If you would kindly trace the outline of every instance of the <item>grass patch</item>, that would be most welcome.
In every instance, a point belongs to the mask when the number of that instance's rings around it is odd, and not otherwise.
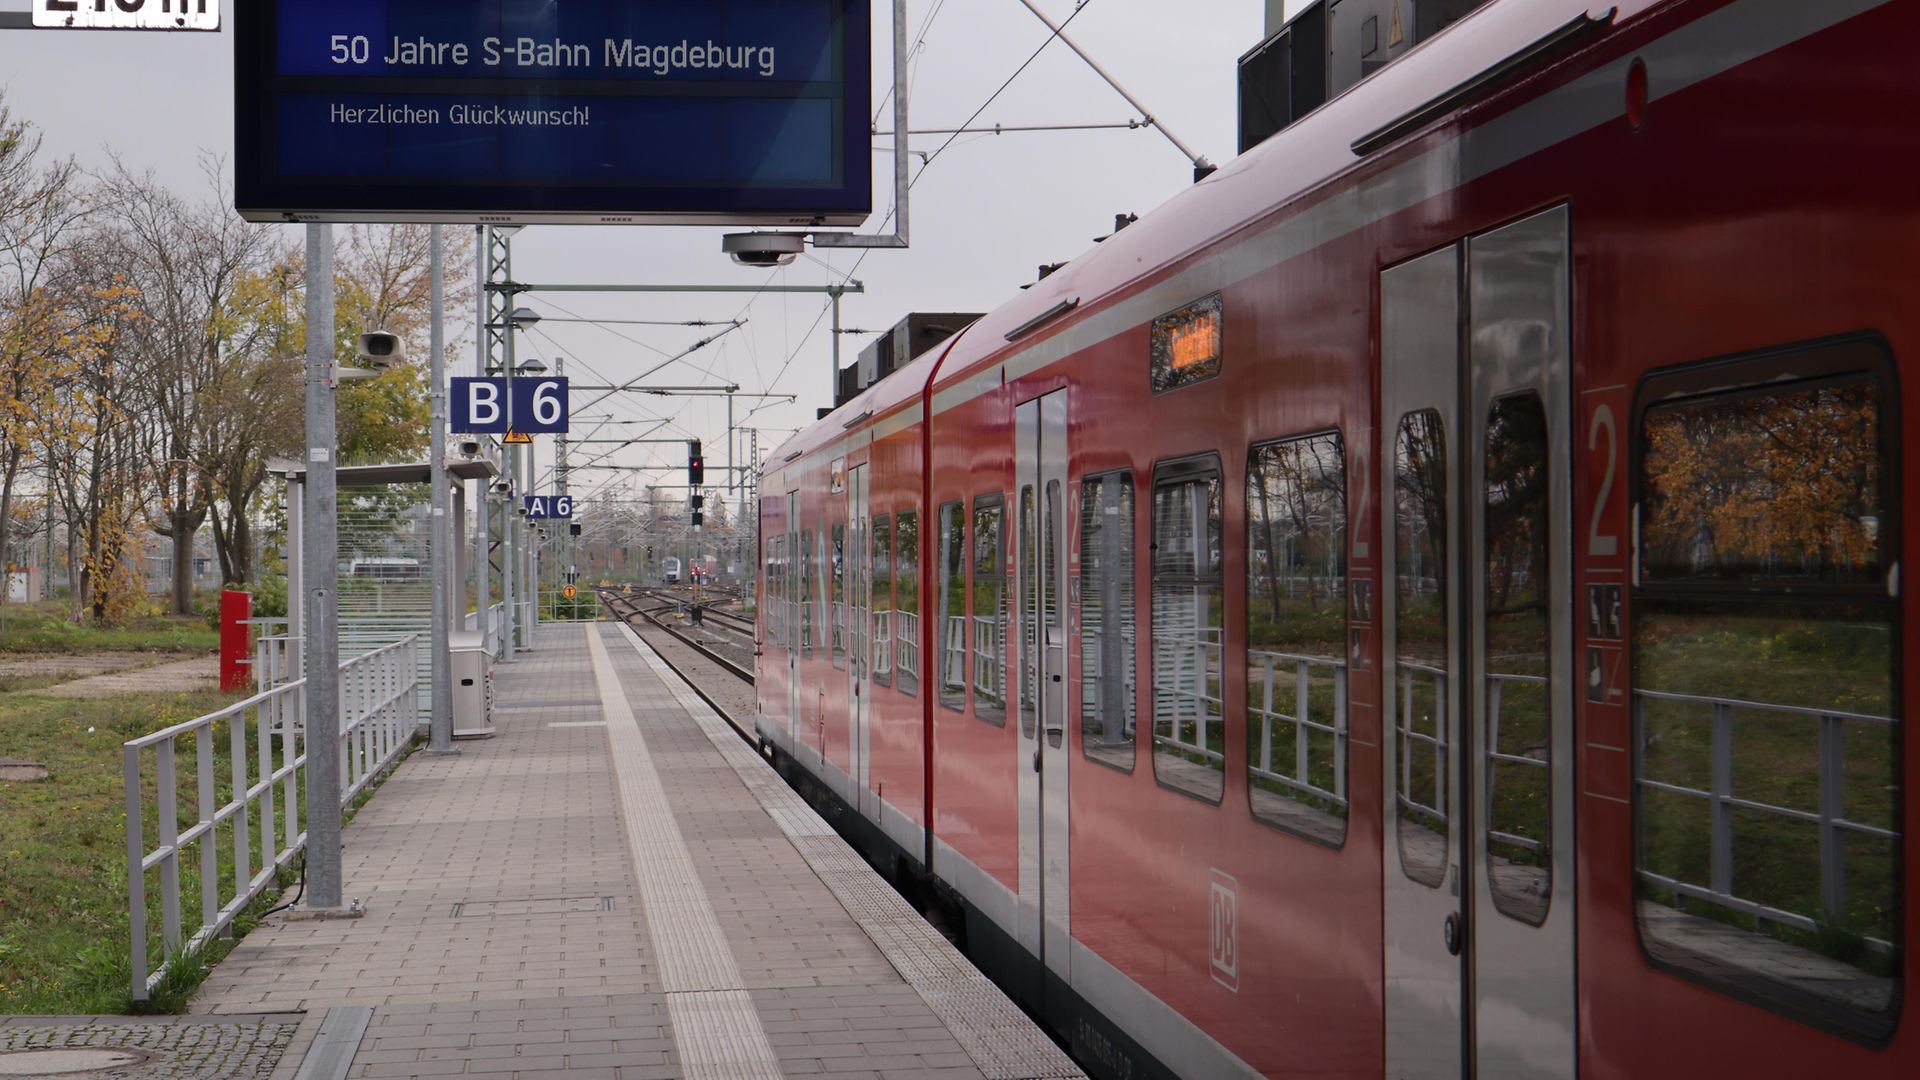
[[[218,649],[218,634],[203,616],[171,616],[145,613],[134,617],[123,627],[100,627],[87,620],[76,624],[69,620],[70,610],[63,601],[9,603],[0,608],[0,653],[44,653],[116,650],[203,653]]]
[[[276,883],[234,920],[231,938],[214,939],[199,954],[180,957],[147,1003],[131,999],[121,742],[218,709],[237,698],[204,691],[196,694],[132,694],[92,700],[59,699],[23,692],[0,698],[0,753],[46,763],[50,776],[45,781],[0,783],[0,1014],[170,1013],[182,1011],[212,968],[292,883],[293,874],[282,871]],[[185,850],[180,863],[182,939],[189,939],[200,923],[200,847]],[[192,823],[197,799],[196,739],[187,737],[176,748],[181,829]],[[156,970],[161,958],[160,876],[157,870],[147,873],[148,971]],[[231,797],[228,725],[220,723],[210,738],[217,803]],[[233,896],[233,831],[224,825],[216,832],[221,902]],[[143,774],[146,779],[145,848],[158,843],[153,814],[153,764],[150,753]],[[254,873],[263,865],[259,816],[251,816],[246,846]],[[285,836],[286,821],[275,819],[275,841]],[[304,807],[304,785],[300,787],[295,812]],[[252,725],[246,733],[249,747],[255,745]],[[355,801],[362,804],[377,784]]]

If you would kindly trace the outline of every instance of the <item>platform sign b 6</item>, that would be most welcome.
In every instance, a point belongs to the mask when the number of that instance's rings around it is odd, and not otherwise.
[[[450,380],[450,430],[456,434],[566,434],[569,429],[568,379],[558,377],[527,378],[483,377],[457,377]]]

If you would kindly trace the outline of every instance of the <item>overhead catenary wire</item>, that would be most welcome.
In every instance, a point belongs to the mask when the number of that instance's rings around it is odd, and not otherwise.
[[[909,181],[908,188],[916,184],[935,160],[1012,84],[1093,0],[1082,0],[1067,18],[1051,30],[1048,36],[947,138],[941,145],[925,157],[920,167]],[[831,307],[830,297],[792,352],[787,357],[773,378],[765,384],[769,391],[776,386],[815,332]],[[872,249],[863,249],[853,264],[841,277],[842,284],[851,280]],[[748,419],[763,409],[771,407],[772,403],[765,403],[749,410],[741,419]],[[880,225],[883,229],[893,213],[891,207]]]

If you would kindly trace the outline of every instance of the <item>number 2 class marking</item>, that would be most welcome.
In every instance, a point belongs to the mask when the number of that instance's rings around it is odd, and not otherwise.
[[[1589,532],[1589,556],[1610,557],[1618,554],[1618,535],[1601,532],[1601,521],[1610,497],[1618,464],[1618,434],[1613,412],[1608,404],[1600,403],[1595,407],[1589,430],[1589,452],[1595,451],[1603,430],[1606,434],[1605,471],[1593,506]]]

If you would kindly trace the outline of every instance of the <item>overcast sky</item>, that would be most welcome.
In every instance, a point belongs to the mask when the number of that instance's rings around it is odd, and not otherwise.
[[[868,291],[843,301],[845,326],[880,331],[911,311],[991,310],[1033,279],[1038,264],[1074,258],[1111,230],[1115,213],[1148,212],[1191,182],[1190,163],[1158,131],[1121,130],[960,136],[930,165],[912,192],[912,250],[868,253],[855,275]],[[15,114],[40,126],[52,153],[98,165],[109,148],[189,192],[204,191],[196,160],[204,149],[232,158],[232,47],[229,35],[0,30],[0,83]],[[1236,121],[1235,59],[1263,36],[1264,0],[1088,0],[1067,31],[1187,144],[1219,163],[1233,157]],[[830,340],[821,297],[677,295],[532,294],[522,301],[546,315],[631,319],[749,319],[748,326],[652,377],[673,384],[737,382],[745,390],[797,394],[797,404],[763,408],[747,422],[760,427],[763,453],[831,402]],[[718,228],[536,226],[514,239],[514,276],[521,281],[819,285],[840,280],[859,252],[816,253],[773,273],[734,266],[721,252]],[[958,127],[1050,34],[1017,0],[908,0],[908,28],[926,33],[911,62],[911,124],[915,129]],[[976,124],[1116,123],[1139,115],[1056,40],[982,113]],[[679,327],[565,325],[549,321],[520,339],[519,356],[568,357],[570,375],[584,381],[625,381],[711,331]],[[588,416],[669,417],[673,423],[655,434],[705,439],[712,483],[725,459],[725,409],[721,400],[624,396],[586,410]],[[875,0],[875,103],[891,84],[889,3]],[[635,447],[607,460],[633,464],[683,460],[679,449]],[[890,197],[891,157],[875,153],[876,205],[884,210]],[[1036,0],[1056,20],[1074,13],[1073,0]],[[471,315],[461,310],[453,318],[472,357]],[[577,476],[575,491],[592,490],[611,478],[605,473]],[[872,336],[843,336],[844,363]],[[946,137],[915,137],[914,149],[933,151]],[[553,455],[543,441],[537,452],[542,471]],[[576,436],[597,422],[575,416]],[[600,432],[632,434],[638,425],[619,425]],[[23,0],[0,0],[0,9],[23,9]]]

